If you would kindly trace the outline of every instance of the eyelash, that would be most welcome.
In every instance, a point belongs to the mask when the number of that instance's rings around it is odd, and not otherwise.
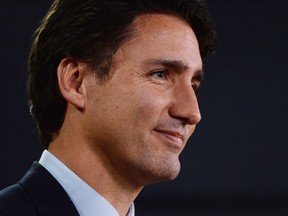
[[[197,93],[198,92],[200,87],[200,83],[198,81],[197,83],[193,83],[193,82],[192,80],[191,85],[195,93]]]

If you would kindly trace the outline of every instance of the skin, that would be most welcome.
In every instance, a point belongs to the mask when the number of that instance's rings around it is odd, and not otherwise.
[[[172,16],[158,14],[140,15],[133,23],[135,29],[134,36],[121,46],[112,58],[112,66],[108,79],[103,83],[97,82],[89,65],[73,59],[66,58],[60,63],[57,71],[60,90],[68,104],[65,119],[59,134],[50,145],[48,150],[52,153],[105,198],[114,206],[121,216],[126,214],[131,204],[144,186],[150,184],[174,179],[178,175],[180,168],[179,156],[193,132],[201,117],[195,92],[201,83],[202,69],[202,61],[200,56],[198,43],[193,31],[184,21]]]

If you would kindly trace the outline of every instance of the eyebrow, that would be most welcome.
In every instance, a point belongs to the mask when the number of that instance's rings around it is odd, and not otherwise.
[[[181,60],[176,60],[158,59],[150,59],[145,62],[148,64],[157,65],[161,65],[166,67],[171,68],[175,70],[180,72],[181,71],[185,71],[191,68]],[[193,77],[194,78],[200,81],[203,81],[204,79],[204,70],[202,69],[198,69],[195,73]]]

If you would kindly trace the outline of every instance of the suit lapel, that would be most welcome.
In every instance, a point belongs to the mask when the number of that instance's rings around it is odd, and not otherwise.
[[[69,197],[65,191],[52,175],[43,167],[37,162],[34,162],[31,168],[19,183],[21,184],[30,195],[38,211],[39,215],[44,216],[80,216],[76,209]]]

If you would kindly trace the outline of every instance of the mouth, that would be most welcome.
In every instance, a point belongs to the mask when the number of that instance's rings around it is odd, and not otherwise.
[[[156,131],[158,133],[168,141],[173,144],[173,147],[182,148],[184,144],[184,134],[181,133],[177,131],[163,130],[154,129],[154,131]]]

